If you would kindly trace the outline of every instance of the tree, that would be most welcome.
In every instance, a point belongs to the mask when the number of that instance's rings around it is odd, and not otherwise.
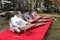
[[[1,2],[2,4],[1,10],[5,11],[9,11],[13,10],[13,2],[10,0],[9,2],[8,0],[6,1],[3,0],[3,2]]]

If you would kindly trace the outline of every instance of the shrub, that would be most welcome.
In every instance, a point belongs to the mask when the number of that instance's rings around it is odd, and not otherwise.
[[[8,21],[13,15],[12,13],[8,12],[7,13],[6,11],[5,16]]]

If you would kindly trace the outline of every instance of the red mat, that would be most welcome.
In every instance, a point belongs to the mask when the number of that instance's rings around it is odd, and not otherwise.
[[[44,37],[47,31],[51,24],[53,19],[51,17],[49,22],[46,22],[46,25],[42,26],[39,27],[31,30],[29,30],[23,33],[19,34],[20,37],[13,37],[16,36],[17,34],[12,32],[9,30],[3,31],[5,32],[0,33],[0,40],[43,40]]]

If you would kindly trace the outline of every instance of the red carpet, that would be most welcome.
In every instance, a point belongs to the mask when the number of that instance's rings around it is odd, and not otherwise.
[[[3,31],[5,32],[0,33],[0,40],[43,40],[43,39],[45,35],[48,30],[48,28],[49,28],[51,24],[53,19],[51,18],[49,22],[46,22],[46,25],[42,26],[39,27],[31,30],[29,30],[23,33],[19,34],[20,37],[13,37],[17,35],[17,34],[12,32],[9,30]]]

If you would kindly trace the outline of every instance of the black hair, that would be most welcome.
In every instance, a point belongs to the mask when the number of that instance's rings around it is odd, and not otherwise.
[[[19,14],[20,11],[16,11],[16,14]]]
[[[36,8],[35,11],[38,11]]]
[[[25,12],[29,12],[29,10],[25,10]]]

